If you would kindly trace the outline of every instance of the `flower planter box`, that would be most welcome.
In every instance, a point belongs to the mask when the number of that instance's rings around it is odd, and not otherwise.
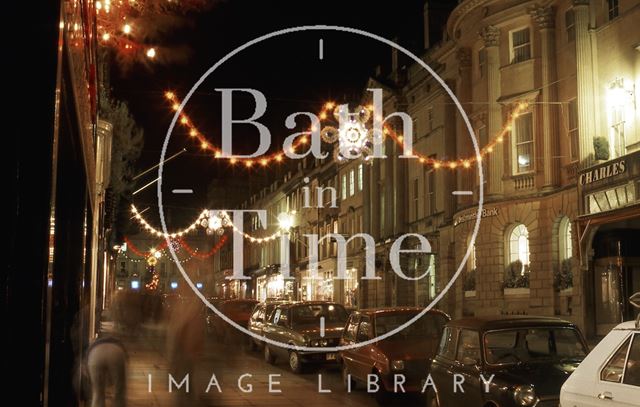
[[[467,298],[472,297],[476,297],[476,290],[470,290],[468,291],[464,291],[464,297]]]
[[[560,296],[569,296],[573,294],[573,287],[570,287],[559,291]]]
[[[504,291],[504,296],[528,296],[530,292],[530,288],[505,288]]]

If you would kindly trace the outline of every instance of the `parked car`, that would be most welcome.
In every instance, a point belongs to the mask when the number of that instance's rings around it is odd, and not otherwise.
[[[561,389],[560,400],[561,407],[583,406],[587,407],[596,406],[637,406],[640,401],[640,322],[629,321],[618,325],[601,340],[564,384]]]
[[[388,392],[394,392],[394,382],[396,374],[403,378],[403,389],[408,392],[418,392],[429,362],[436,352],[444,326],[451,319],[446,313],[436,310],[429,310],[424,316],[399,332],[385,339],[366,345],[340,352],[340,359],[342,363],[342,374],[345,387],[352,389],[359,383],[366,383],[369,374],[377,375],[381,390],[375,394],[382,397]],[[423,309],[411,307],[398,307],[373,310],[360,310],[351,314],[341,338],[341,345],[351,345],[378,337],[402,325],[420,313]]]
[[[263,329],[267,319],[270,317],[277,305],[287,303],[287,301],[281,300],[267,300],[267,301],[256,304],[251,314],[251,316],[248,322],[247,329],[253,333],[262,336],[264,335]],[[252,351],[264,348],[263,347],[263,341],[260,340],[248,334],[246,343],[247,347],[247,350]]]
[[[332,302],[310,301],[306,302],[281,304],[275,308],[263,329],[266,338],[289,345],[319,348],[338,346],[348,315],[343,306]],[[295,374],[303,371],[305,366],[310,363],[336,363],[337,352],[327,352],[322,350],[304,351],[264,343],[264,358],[269,364],[274,364],[279,357],[288,360],[290,368]]]
[[[246,327],[253,309],[258,302],[257,300],[249,299],[233,299],[223,301],[218,304],[213,304],[217,309],[234,322],[241,326]],[[237,332],[236,328],[232,326],[210,309],[207,316],[207,322],[208,332],[218,339],[223,340],[229,339],[233,333]]]
[[[437,353],[430,366],[429,373],[433,381],[434,386],[427,386],[427,400],[429,406],[465,405],[470,406],[533,406],[542,407],[558,405],[561,386],[587,354],[588,349],[582,334],[574,324],[557,318],[547,317],[512,316],[496,318],[468,318],[450,322],[446,325]]]

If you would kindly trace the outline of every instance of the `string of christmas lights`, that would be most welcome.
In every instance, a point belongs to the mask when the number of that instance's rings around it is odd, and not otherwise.
[[[492,153],[497,145],[504,142],[511,132],[514,120],[528,108],[528,102],[519,102],[508,117],[507,121],[502,128],[486,145],[481,148],[480,153],[468,157],[451,160],[441,160],[423,155],[414,151],[413,155],[422,164],[431,166],[435,169],[446,168],[450,169],[463,168],[467,169],[479,161],[485,156]],[[178,122],[187,129],[189,137],[198,141],[201,149],[212,153],[214,157],[227,159],[231,165],[242,162],[247,169],[256,166],[266,167],[273,162],[281,163],[286,157],[284,150],[254,159],[231,157],[223,157],[221,149],[209,142],[207,137],[198,129],[183,109],[180,114]],[[383,129],[383,137],[390,136],[397,144],[402,145],[404,138],[385,123]],[[170,103],[173,110],[178,111],[182,101],[171,91],[167,91],[164,96]],[[336,107],[336,103],[331,101],[324,104],[318,116],[323,121],[328,119],[330,111]],[[309,141],[308,136],[302,136],[292,143],[291,149],[294,153],[301,145],[306,145]],[[374,111],[373,107],[369,105],[364,108],[370,112]],[[317,130],[312,127],[309,131]]]
[[[208,258],[218,252],[226,243],[228,239],[226,235],[223,235],[217,244],[212,247],[208,252],[204,253],[199,253],[197,248],[194,249],[189,246],[188,243],[181,239],[178,240],[181,246],[192,256],[200,259],[204,259]]]
[[[135,219],[140,223],[144,230],[153,235],[166,238],[173,239],[179,238],[188,233],[194,230],[199,226],[206,222],[209,217],[209,210],[203,210],[196,220],[188,227],[180,231],[166,234],[152,227],[138,211],[136,207],[132,204],[131,209]],[[228,227],[232,228],[235,232],[240,233],[252,243],[264,243],[272,241],[276,239],[282,235],[282,231],[278,231],[268,236],[260,237],[253,236],[239,229],[231,220],[226,212],[221,212],[219,216],[223,217],[225,220],[224,224]]]
[[[170,233],[165,233],[152,227],[142,216],[133,203],[131,206],[131,210],[134,217],[140,224],[144,230],[153,235],[160,237],[169,238],[174,239],[180,237],[193,231],[201,224],[202,220],[208,217],[208,211],[204,210],[200,213],[196,220],[186,228],[182,230],[177,231]]]

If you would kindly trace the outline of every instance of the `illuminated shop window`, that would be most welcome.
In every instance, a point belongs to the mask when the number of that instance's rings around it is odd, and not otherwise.
[[[586,202],[588,213],[592,214],[596,213],[609,211],[635,203],[637,199],[633,182],[628,184],[602,191],[595,192],[586,196]]]

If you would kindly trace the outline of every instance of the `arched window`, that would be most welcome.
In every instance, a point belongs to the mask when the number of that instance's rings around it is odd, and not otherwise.
[[[561,261],[572,258],[573,255],[572,250],[572,229],[571,222],[568,217],[563,217],[560,222],[559,233],[559,257]]]
[[[522,272],[523,274],[525,269],[529,264],[529,256],[530,258],[528,229],[522,224],[517,224],[512,230],[509,237],[509,262],[512,264],[518,260],[522,263]]]
[[[560,222],[558,232],[558,257],[559,263],[554,273],[554,285],[557,290],[563,290],[573,286],[573,276],[572,271],[573,263],[572,259],[573,255],[572,240],[572,228],[570,219],[567,217],[563,217]]]

